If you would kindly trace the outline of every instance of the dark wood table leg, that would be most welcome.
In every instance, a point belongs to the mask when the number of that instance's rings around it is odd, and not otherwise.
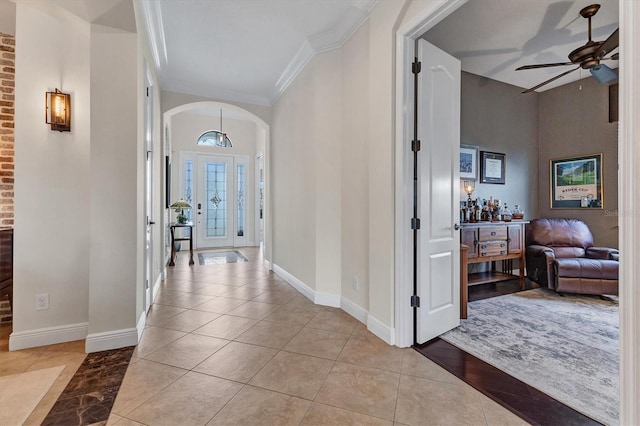
[[[190,258],[189,265],[194,265],[193,254],[192,234],[193,228],[190,227],[189,230],[189,236],[190,254]]]
[[[175,236],[174,232],[175,228],[172,226],[170,227],[171,241],[171,253],[170,260],[168,265],[171,266],[175,266],[175,262],[174,261],[176,253],[175,252]]]
[[[467,319],[468,290],[468,246],[461,244],[460,249],[460,319]]]

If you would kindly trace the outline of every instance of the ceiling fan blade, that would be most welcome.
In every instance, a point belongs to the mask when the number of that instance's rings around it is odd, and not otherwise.
[[[516,70],[521,70],[534,69],[551,67],[560,66],[572,65],[575,63],[571,62],[565,62],[563,63],[551,63],[545,64],[527,65],[516,68]]]
[[[574,71],[580,69],[579,65],[578,67],[565,72],[558,75],[535,86],[522,92],[522,94],[528,93],[533,91],[541,87],[558,79]]]
[[[609,37],[597,50],[594,55],[598,59],[602,59],[605,55],[613,50],[618,47],[619,43],[619,29],[616,29]]]

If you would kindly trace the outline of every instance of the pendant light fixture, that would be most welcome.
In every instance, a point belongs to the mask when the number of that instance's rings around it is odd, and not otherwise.
[[[223,147],[232,147],[231,141],[229,139],[226,134],[223,130],[223,125],[222,121],[223,121],[222,117],[223,113],[221,107],[220,112],[220,125],[219,138],[219,142],[218,146]]]

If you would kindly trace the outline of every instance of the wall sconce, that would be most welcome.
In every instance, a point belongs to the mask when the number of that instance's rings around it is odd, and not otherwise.
[[[46,109],[46,123],[51,125],[51,130],[63,132],[70,132],[71,128],[71,114],[70,95],[63,93],[56,88],[54,92],[46,92],[46,99],[45,103]]]

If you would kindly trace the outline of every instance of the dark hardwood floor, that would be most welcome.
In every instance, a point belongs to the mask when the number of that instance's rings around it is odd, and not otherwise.
[[[600,425],[596,421],[578,412],[519,380],[441,339],[437,338],[420,345],[413,346],[417,351],[498,403],[530,423],[536,425]],[[469,302],[512,293],[520,291],[518,279],[495,283],[485,284],[469,287]],[[525,290],[539,287],[536,283],[526,280]]]

